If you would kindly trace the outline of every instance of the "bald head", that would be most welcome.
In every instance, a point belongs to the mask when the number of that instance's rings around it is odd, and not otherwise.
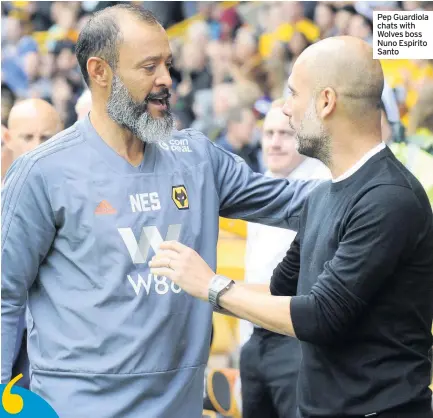
[[[337,93],[339,108],[346,110],[353,117],[358,111],[379,110],[384,84],[384,79],[382,70],[379,60],[374,60],[372,48],[364,41],[358,38],[346,36],[340,37],[331,37],[312,45],[304,51],[296,62],[293,71],[302,71],[308,79],[309,84],[315,94],[326,88],[331,88]]]
[[[282,111],[290,118],[290,123],[296,134],[298,142],[298,149],[301,154],[319,159],[327,165],[332,158],[333,143],[344,144],[351,148],[356,141],[368,148],[368,144],[380,140],[381,120],[380,106],[384,83],[382,68],[378,60],[374,60],[372,48],[363,40],[353,37],[344,36],[327,38],[314,44],[306,49],[295,62],[288,84],[292,93]]]
[[[15,159],[24,153],[33,149],[63,129],[63,124],[59,115],[55,108],[46,101],[39,99],[28,99],[17,103],[11,110],[8,120],[8,133],[7,138],[8,146],[13,150]]]

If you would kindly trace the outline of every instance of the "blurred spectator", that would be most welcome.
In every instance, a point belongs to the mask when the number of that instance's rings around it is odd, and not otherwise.
[[[56,68],[55,58],[53,54],[44,54],[39,56],[39,69],[37,77],[33,83],[29,87],[29,92],[28,97],[37,97],[51,102],[52,92],[52,77],[55,72]]]
[[[220,24],[219,20],[220,16],[220,10],[218,2],[210,1],[201,1],[197,3],[198,11],[202,18],[207,24],[209,28],[210,37],[212,40],[216,40],[220,39]]]
[[[401,65],[399,71],[400,78],[398,82],[406,94],[404,100],[403,115],[406,115],[403,120],[407,126],[409,116],[407,112],[414,107],[418,99],[419,94],[423,91],[425,85],[429,83],[433,82],[433,60],[417,60],[414,59],[410,60],[405,60],[405,66]]]
[[[268,9],[267,24],[266,31],[260,36],[259,43],[259,50],[262,57],[266,58],[271,55],[275,43],[279,41],[284,42],[289,42],[295,31],[301,32],[305,35],[309,42],[314,42],[320,37],[320,29],[311,21],[305,17],[304,10],[304,6],[302,2],[294,1],[287,2],[274,2]]]
[[[432,82],[425,85],[423,89],[420,93],[417,101],[410,114],[410,121],[408,131],[409,139],[420,146],[433,155],[433,82]]]
[[[337,30],[335,26],[336,14],[336,8],[332,4],[322,1],[317,2],[314,13],[314,21],[320,30],[320,38],[323,39],[327,37],[334,36],[337,34]]]
[[[183,46],[181,59],[182,79],[181,83],[177,87],[177,101],[174,110],[176,114],[181,121],[184,127],[189,127],[194,119],[194,114],[192,109],[193,105],[194,96],[197,91],[210,88],[212,84],[212,77],[209,69],[207,65],[207,59],[205,51],[202,47],[192,43],[187,43]]]
[[[53,52],[55,58],[56,70],[57,75],[67,80],[71,86],[74,94],[76,94],[83,89],[83,83],[81,74],[78,67],[78,63],[75,54],[75,43],[69,40],[63,40],[56,43]]]
[[[21,38],[14,48],[14,51],[10,50],[8,54],[4,57],[2,57],[2,81],[19,97],[24,98],[29,96],[29,92],[32,82],[36,80],[38,74],[39,56],[37,43],[30,36],[26,36]]]
[[[399,160],[403,164],[416,176],[426,191],[433,208],[433,135],[431,130],[433,119],[433,83],[429,88],[427,87],[422,93],[419,100],[411,113],[412,126],[410,126],[409,135],[406,137],[396,130],[395,116],[391,114],[392,110],[384,104],[382,116],[382,138],[388,145]]]
[[[51,12],[52,2],[46,1],[38,1],[40,2],[34,1],[34,10],[31,18],[34,31],[43,31],[52,26],[53,22],[51,18]]]
[[[284,21],[292,25],[294,25],[305,18],[305,14],[304,6],[303,2],[299,1],[292,1],[288,2],[281,2],[281,9],[282,17]]]
[[[200,48],[205,49],[210,39],[210,31],[205,21],[199,20],[201,21],[196,21],[192,23],[189,27],[187,31],[187,42],[194,42],[196,46]]]
[[[3,20],[2,21],[2,27],[4,24],[4,32],[2,29],[2,58],[15,55],[17,45],[23,35],[23,31],[22,22],[18,18],[10,16]]]
[[[234,93],[239,97],[238,101],[240,107],[246,107],[252,109],[255,104],[257,100],[259,100],[263,93],[263,89],[256,83],[252,81],[244,80],[246,81],[241,81],[235,84],[235,88]]]
[[[227,120],[230,109],[239,106],[240,98],[237,92],[235,84],[231,83],[220,83],[222,84],[215,85],[212,90],[207,94],[211,96],[212,106],[212,120],[210,124],[206,126],[203,132],[212,140],[214,140],[220,136],[226,127]]]
[[[264,172],[260,145],[257,137],[256,122],[254,114],[250,108],[241,107],[237,107],[230,110],[227,120],[227,126],[226,133],[216,141],[217,145],[243,158],[253,171],[258,172]]]
[[[288,44],[289,48],[289,53],[291,62],[290,65],[290,72],[294,63],[302,52],[310,45],[310,43],[305,35],[301,32],[295,31],[292,36]]]
[[[194,123],[193,121],[190,127],[204,133],[206,136],[211,137],[211,129],[214,125],[212,95],[212,90],[208,89],[209,90],[201,90],[197,91],[194,97],[193,111],[195,118]]]
[[[75,110],[75,102],[73,94],[73,87],[69,81],[69,80],[57,74],[53,79],[52,84],[53,91],[52,96],[52,102],[54,106],[58,112],[66,128],[71,126],[76,121]]]
[[[54,49],[56,41],[61,40],[69,40],[75,43],[78,38],[78,31],[74,28],[77,21],[80,10],[81,4],[80,2],[62,2],[58,1],[53,3],[51,10],[51,18],[54,23],[48,30],[48,49],[52,51]]]
[[[352,17],[357,14],[355,8],[351,5],[345,5],[339,8],[338,7],[335,18],[336,31],[336,35],[342,36],[348,35],[349,25]]]
[[[232,79],[236,82],[247,80],[256,83],[265,93],[266,89],[266,73],[262,63],[262,58],[258,52],[258,45],[257,40],[253,32],[247,28],[242,28],[238,30],[235,38],[233,48],[233,59],[231,69],[231,73]]]
[[[235,87],[233,83],[221,83],[223,84],[216,85],[213,90],[213,112],[216,119],[225,119],[228,115],[230,109],[236,107],[240,99],[237,95]]]
[[[367,42],[371,44],[373,35],[373,24],[371,19],[365,15],[361,13],[356,13],[351,17],[348,28],[348,35],[360,38]]]
[[[47,102],[40,99],[28,99],[17,103],[11,110],[9,116],[7,130],[4,137],[4,141],[12,151],[14,159],[33,149],[59,132],[63,129],[63,125],[55,108]]]
[[[288,76],[290,72],[290,62],[288,59],[289,55],[287,54],[286,56],[279,59],[267,60],[265,64],[265,68],[267,73],[266,78],[266,93],[265,97],[271,100],[275,100],[280,97],[281,97],[282,93],[286,87]]]
[[[232,40],[240,27],[242,23],[239,15],[234,7],[226,9],[221,13],[219,20],[219,28],[220,30],[219,39],[226,42]]]
[[[232,73],[231,72],[233,65],[233,47],[231,43],[223,42],[210,42],[208,48],[207,53],[209,57],[210,61],[210,65],[213,77],[213,81],[214,85],[220,84],[229,81],[233,81]]]

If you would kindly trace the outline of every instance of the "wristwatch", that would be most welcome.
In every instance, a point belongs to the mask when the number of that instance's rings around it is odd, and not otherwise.
[[[223,309],[218,305],[219,298],[229,290],[235,283],[234,281],[224,276],[220,275],[215,275],[210,282],[208,296],[209,302],[213,305],[214,309],[219,310]]]

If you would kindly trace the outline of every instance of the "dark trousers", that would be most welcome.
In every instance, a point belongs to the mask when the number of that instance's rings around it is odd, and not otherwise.
[[[296,393],[298,373],[301,360],[301,350],[299,341],[293,338],[277,334],[261,329],[255,329],[251,339],[242,347],[240,361],[240,369],[242,392],[242,418],[296,418]]]
[[[394,408],[390,410],[385,411],[374,414],[367,415],[368,418],[433,418],[433,412],[431,402],[431,400],[424,401],[408,404]],[[340,415],[333,415],[332,418],[364,418],[366,415],[361,416],[347,415],[342,416]],[[299,410],[298,412],[297,418],[303,418],[303,417]]]

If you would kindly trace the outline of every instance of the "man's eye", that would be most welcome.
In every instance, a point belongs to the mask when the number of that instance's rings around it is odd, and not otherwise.
[[[154,65],[151,65],[144,67],[145,70],[149,72],[153,72],[155,70],[156,66]]]
[[[173,67],[173,63],[171,62],[167,62],[166,65],[168,69],[174,68]]]

